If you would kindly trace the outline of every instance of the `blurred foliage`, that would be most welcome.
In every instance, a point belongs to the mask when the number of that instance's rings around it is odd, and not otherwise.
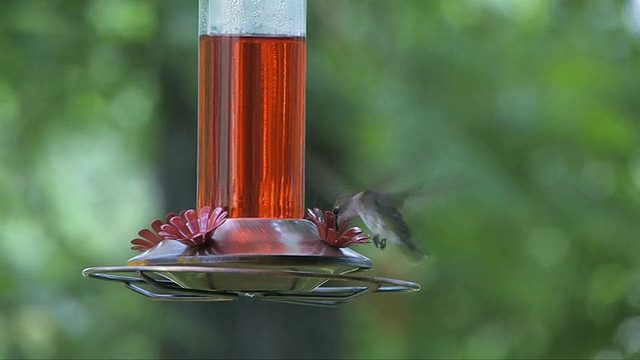
[[[344,358],[460,358],[571,357],[608,358],[640,356],[640,248],[638,240],[640,212],[640,1],[484,0],[350,1],[309,1],[307,140],[310,155],[330,165],[335,177],[354,188],[365,188],[390,177],[402,182],[453,182],[462,184],[404,210],[421,245],[435,255],[423,265],[413,266],[392,246],[383,253],[369,246],[355,247],[375,262],[375,274],[417,281],[424,287],[418,294],[369,296],[337,309],[346,327],[327,337],[328,345],[338,342]],[[133,255],[127,241],[151,220],[165,213],[158,170],[161,129],[166,119],[159,69],[170,68],[188,84],[194,107],[197,90],[197,1],[92,0],[88,1],[5,0],[0,5],[0,202],[3,216],[0,221],[0,358],[91,358],[162,357],[159,343],[193,349],[186,357],[209,355],[197,346],[224,331],[213,323],[196,330],[183,315],[113,285],[81,278],[80,271],[87,266],[120,265]],[[310,205],[330,206],[330,190],[311,185],[307,199]]]

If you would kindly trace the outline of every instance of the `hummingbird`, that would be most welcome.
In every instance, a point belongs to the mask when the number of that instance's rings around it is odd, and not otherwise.
[[[410,257],[416,260],[422,260],[428,256],[418,248],[413,242],[410,228],[406,221],[397,208],[409,194],[407,193],[389,194],[368,190],[354,194],[346,194],[339,196],[335,203],[333,211],[336,216],[336,221],[338,225],[353,218],[360,217],[369,230],[373,233],[372,239],[375,246],[381,249],[385,249],[388,240],[400,245],[408,253]]]

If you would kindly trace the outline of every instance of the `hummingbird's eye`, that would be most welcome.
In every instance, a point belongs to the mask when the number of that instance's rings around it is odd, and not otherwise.
[[[336,207],[333,209],[333,213],[336,215],[338,215],[339,211],[339,207]]]

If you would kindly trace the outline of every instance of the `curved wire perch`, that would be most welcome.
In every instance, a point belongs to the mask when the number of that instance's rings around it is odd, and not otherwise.
[[[83,271],[83,276],[106,280],[123,282],[127,288],[146,297],[156,300],[187,301],[217,301],[234,300],[241,297],[255,298],[278,302],[320,306],[335,306],[366,294],[378,292],[411,292],[420,290],[420,286],[416,283],[400,280],[375,277],[323,274],[292,270],[275,270],[188,266],[121,266],[117,267],[100,267],[88,268]],[[320,286],[310,291],[280,290],[261,290],[257,291],[222,289],[203,290],[186,288],[158,273],[178,273],[206,273],[231,274],[245,276],[261,276],[288,277],[300,279],[316,279],[363,283],[367,286]],[[135,273],[135,276],[127,276],[126,273]],[[147,287],[154,289],[148,291]]]
[[[142,287],[129,282],[125,282],[124,285],[129,289],[135,292],[153,300],[174,301],[226,301],[235,300],[239,296],[231,294],[221,294],[218,292],[211,292],[207,294],[203,294],[196,290],[189,290],[188,293],[172,293],[160,294],[149,291]]]

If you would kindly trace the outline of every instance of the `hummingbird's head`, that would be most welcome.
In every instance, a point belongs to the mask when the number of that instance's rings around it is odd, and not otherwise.
[[[335,203],[333,211],[336,217],[336,222],[339,227],[343,222],[351,220],[359,215],[357,211],[356,198],[357,194],[343,194],[338,197]]]

